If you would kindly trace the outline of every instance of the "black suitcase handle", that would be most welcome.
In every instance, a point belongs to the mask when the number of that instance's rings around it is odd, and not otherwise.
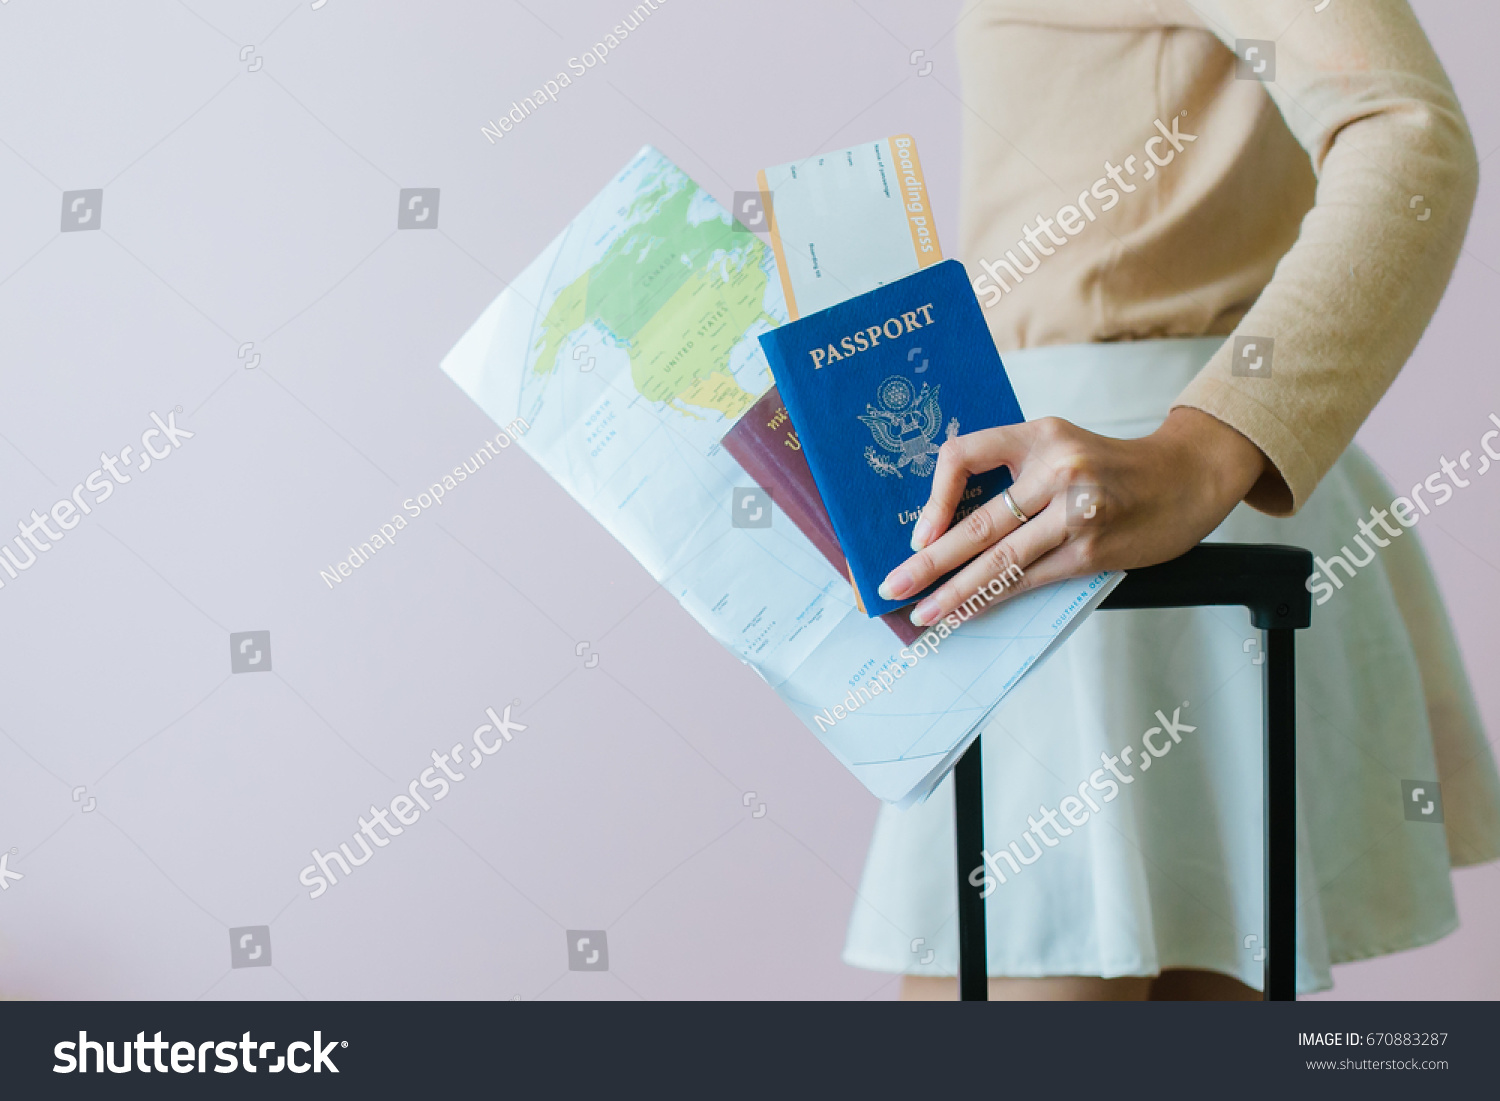
[[[1267,631],[1264,669],[1264,732],[1265,838],[1264,999],[1295,1001],[1296,877],[1296,768],[1294,631],[1310,627],[1312,600],[1305,583],[1313,571],[1313,554],[1303,549],[1276,545],[1200,544],[1175,560],[1130,572],[1100,606],[1100,610],[1236,605],[1248,607],[1254,627]],[[959,979],[961,1000],[987,1000],[987,954],[984,903],[979,890],[968,885],[968,874],[983,863],[983,802],[981,745],[978,737],[954,768],[955,823],[959,890]]]

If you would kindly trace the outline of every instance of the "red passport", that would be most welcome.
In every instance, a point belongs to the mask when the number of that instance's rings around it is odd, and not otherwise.
[[[850,577],[848,565],[778,390],[774,386],[741,417],[722,440],[723,446],[842,576]],[[905,612],[897,609],[880,617],[900,640],[911,645],[923,631],[912,624]],[[864,609],[856,587],[855,600]]]

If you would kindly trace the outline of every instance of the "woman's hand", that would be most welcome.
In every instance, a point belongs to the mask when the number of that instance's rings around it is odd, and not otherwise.
[[[1179,556],[1215,529],[1269,468],[1259,447],[1234,429],[1200,410],[1179,406],[1151,436],[1126,441],[1096,435],[1056,417],[985,430],[952,439],[941,446],[930,497],[913,530],[913,556],[886,576],[880,596],[894,600],[917,593],[960,564],[969,564],[918,605],[910,617],[919,627],[935,623],[997,577],[1004,580],[1006,596],[1065,578],[1150,565]],[[1007,465],[1015,479],[1009,494],[1030,522],[1022,524],[999,496],[974,511],[951,530],[947,530],[969,476]]]

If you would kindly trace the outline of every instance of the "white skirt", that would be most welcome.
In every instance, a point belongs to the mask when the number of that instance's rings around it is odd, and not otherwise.
[[[1003,702],[983,732],[985,839],[995,885],[987,900],[988,973],[993,976],[1153,976],[1171,967],[1213,970],[1261,988],[1262,890],[1261,639],[1243,608],[1098,612]],[[1449,867],[1500,858],[1500,785],[1446,616],[1413,526],[1330,593],[1317,590],[1311,628],[1296,636],[1298,775],[1298,991],[1330,988],[1330,965],[1428,944],[1457,927]],[[956,871],[951,777],[925,803],[904,812],[885,805],[878,819],[842,958],[851,965],[888,972],[951,977],[957,970]],[[1145,436],[1160,424],[1174,398],[1222,343],[1222,337],[1037,348],[1007,353],[1005,364],[1027,417],[1060,416],[1097,433],[1123,438]],[[1287,544],[1363,560],[1357,521],[1396,498],[1360,450],[1351,445],[1295,517],[1276,520],[1240,504],[1210,537],[1212,541]],[[1164,718],[1179,725],[1150,739],[1170,752],[1146,760],[1141,738]],[[1120,783],[1103,765],[1111,755],[1120,759]]]

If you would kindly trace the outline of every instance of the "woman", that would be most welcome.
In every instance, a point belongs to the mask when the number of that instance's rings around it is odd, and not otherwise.
[[[1441,604],[1407,514],[1351,438],[1412,351],[1441,297],[1461,246],[1478,181],[1474,148],[1452,89],[1408,5],[1278,0],[984,0],[969,5],[959,26],[965,109],[962,252],[1029,423],[968,434],[944,446],[910,560],[891,574],[883,591],[901,597],[968,563],[912,616],[929,624],[1014,563],[1026,571],[1020,589],[1102,569],[1131,569],[1173,558],[1203,539],[1302,545],[1320,556],[1313,627],[1298,638],[1299,823],[1298,991],[1328,988],[1329,965],[1429,943],[1457,926],[1448,868],[1500,856],[1500,786]],[[1099,614],[1008,698],[984,733],[986,847],[995,888],[987,904],[991,998],[1255,998],[1261,977],[1261,786],[1258,639],[1242,609]],[[953,997],[957,961],[951,784],[910,812],[882,810],[844,952],[850,964],[905,974],[904,997]],[[1010,494],[948,530],[965,477],[1002,464],[1016,476]],[[1120,748],[1165,721],[1174,740],[1152,773],[1120,765]],[[1407,812],[1407,796],[1440,780],[1443,824]],[[1085,825],[1046,813],[1077,793],[1097,808]],[[1461,437],[1477,454],[1483,413]]]

